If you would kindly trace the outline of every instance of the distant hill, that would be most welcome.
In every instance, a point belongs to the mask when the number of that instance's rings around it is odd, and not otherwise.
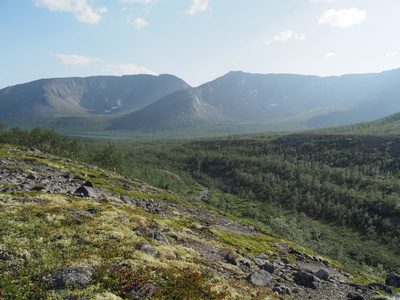
[[[400,135],[400,113],[396,113],[377,120],[367,122],[363,122],[355,124],[333,127],[329,127],[312,130],[309,132],[320,133],[350,134],[383,135]]]
[[[285,74],[252,74],[241,72],[231,72],[215,80],[190,90],[176,92],[161,99],[150,106],[134,112],[114,121],[110,129],[132,129],[145,128],[152,130],[163,128],[176,128],[184,126],[203,124],[255,122],[264,122],[291,117],[295,118],[308,113],[317,112],[311,115],[307,123],[307,128],[316,128],[328,126],[335,126],[373,120],[389,115],[400,110],[400,69],[376,74],[350,75],[325,77]]]
[[[147,106],[162,97],[176,90],[189,87],[189,85],[182,80],[172,75],[162,75],[158,76],[146,75],[131,75],[122,77],[112,76],[98,76],[83,78],[66,78],[44,79],[24,84],[17,85],[0,90],[0,105],[2,108],[0,112],[0,117],[21,117],[34,115],[57,114],[65,115],[78,114],[115,114],[130,111]]]
[[[214,124],[232,122],[236,121],[226,116],[212,105],[204,101],[199,89],[190,88],[188,89],[176,91],[166,96],[160,100],[142,109],[129,114],[117,119],[113,120],[113,125],[108,129],[136,129],[157,130],[169,128],[178,128],[202,124]]]
[[[199,125],[213,126],[222,124],[235,125],[261,125],[263,131],[267,130],[308,129],[343,125],[376,120],[400,111],[400,69],[378,73],[324,77],[289,74],[252,74],[238,71],[229,73],[212,81],[195,88],[191,87],[181,79],[171,75],[98,76],[83,78],[44,79],[7,88],[0,90],[0,121],[14,125],[39,125],[52,128],[61,129],[65,132],[75,132],[78,123],[80,128],[91,132],[109,130],[140,130],[144,132],[153,132],[162,130],[192,128]]]

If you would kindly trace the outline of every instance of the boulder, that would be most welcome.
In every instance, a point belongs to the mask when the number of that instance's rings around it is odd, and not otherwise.
[[[83,217],[91,218],[92,220],[93,216],[89,211],[77,209],[66,209],[66,211],[78,218]]]
[[[259,268],[266,271],[270,273],[271,274],[273,274],[275,270],[275,267],[273,263],[269,262],[268,262],[264,264]]]
[[[364,297],[360,294],[355,292],[351,292],[347,294],[347,299],[350,300],[364,300]]]
[[[285,257],[281,259],[283,263],[288,264],[290,263],[290,260],[287,258]]]
[[[152,297],[155,293],[157,289],[157,286],[152,283],[144,283],[146,284],[141,284],[136,286],[130,293],[130,299],[148,299]]]
[[[397,274],[389,274],[386,278],[385,283],[386,285],[391,286],[398,288],[400,287],[400,276]]]
[[[72,267],[70,268],[64,269],[60,271],[56,274],[44,279],[44,281],[52,284],[52,288],[56,289],[63,288],[70,286],[78,285],[82,287],[88,285],[91,280],[92,276],[95,272],[93,268],[87,267]]]
[[[369,284],[368,283],[368,287],[374,290],[379,290],[384,292],[388,294],[392,294],[393,292],[393,290],[388,286],[382,283],[378,282],[374,282]]]
[[[264,270],[257,270],[251,274],[247,277],[247,281],[255,285],[265,287],[269,287],[272,283],[272,275],[268,272]]]
[[[239,262],[238,258],[233,255],[229,253],[225,256],[225,261],[230,264],[237,266],[239,266],[240,263]]]
[[[290,295],[292,293],[291,289],[282,283],[277,283],[273,289],[271,290],[274,292],[279,294],[283,294]]]
[[[93,189],[94,186],[92,182],[88,180],[83,184],[83,186],[88,187],[92,187]]]
[[[322,280],[328,280],[330,275],[328,271],[325,269],[319,269],[315,274],[316,277]]]
[[[318,280],[314,275],[304,271],[301,270],[293,274],[293,278],[296,283],[301,285],[305,287],[314,288],[312,289],[317,289],[318,285]]]
[[[248,273],[252,272],[253,271],[251,266],[250,262],[245,260],[241,260],[240,262],[239,260],[239,267],[243,272]]]
[[[151,255],[155,256],[159,253],[158,252],[155,247],[152,246],[144,243],[139,245],[139,250]]]
[[[95,192],[93,187],[86,186],[82,185],[84,186],[79,187],[74,193],[75,196],[84,197],[92,198],[96,198],[97,196]]]
[[[171,244],[169,242],[165,235],[159,231],[153,230],[149,230],[148,228],[142,227],[137,227],[132,230],[134,231],[138,231],[141,233],[146,235],[150,238],[155,239],[161,244],[167,245],[167,246]]]
[[[129,224],[130,224],[130,220],[128,218],[124,217],[120,217],[119,219],[122,223]]]
[[[251,260],[259,267],[260,267],[266,263],[270,261],[269,260],[263,259],[257,258],[259,257],[255,257]]]
[[[262,253],[256,256],[255,257],[255,258],[263,260],[267,260],[270,258],[264,253]]]

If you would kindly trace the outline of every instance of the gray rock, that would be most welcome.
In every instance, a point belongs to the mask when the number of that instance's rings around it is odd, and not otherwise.
[[[277,283],[273,289],[272,290],[272,291],[277,293],[280,294],[285,294],[290,295],[292,292],[290,288],[285,285],[281,283]]]
[[[78,188],[74,193],[75,196],[86,197],[92,198],[96,198],[97,196],[94,190],[94,188],[86,186],[82,186]]]
[[[149,235],[148,233],[147,235],[151,238],[155,239],[161,244],[163,244],[167,246],[171,244],[170,243],[163,233],[162,233],[158,231],[150,231]]]
[[[368,284],[368,287],[374,290],[379,290],[389,294],[392,294],[393,292],[393,290],[388,286],[382,283],[378,282],[375,282]]]
[[[93,189],[94,186],[92,182],[88,180],[83,184],[83,186],[88,187],[92,187]]]
[[[241,260],[239,263],[239,266],[242,271],[246,273],[249,273],[253,271],[251,266],[250,262],[245,260]]]
[[[260,259],[255,257],[255,258],[252,259],[253,262],[259,267],[260,267],[266,263],[268,261],[266,260]]]
[[[328,271],[325,269],[319,269],[315,274],[316,277],[322,280],[328,280],[330,275]]]
[[[140,244],[139,246],[139,250],[144,252],[148,254],[156,256],[158,253],[158,252],[155,247],[152,246],[148,244],[143,243],[145,244]]]
[[[150,230],[144,227],[137,227],[133,229],[133,231],[137,231],[148,236],[150,238],[156,239],[160,244],[169,245],[170,245],[169,241],[168,240],[164,235],[164,234],[158,231],[154,230]]]
[[[270,258],[264,253],[262,253],[256,256],[255,257],[255,258],[263,260],[267,260]]]
[[[66,209],[66,211],[78,218],[83,217],[91,218],[92,220],[93,216],[90,212],[84,210],[74,209]]]
[[[392,286],[398,288],[400,287],[400,276],[397,274],[390,274],[386,277],[385,282],[385,284],[389,286]]]
[[[225,260],[226,262],[233,265],[238,266],[240,265],[240,263],[238,259],[238,258],[233,255],[229,253],[227,255],[226,253]]]
[[[273,263],[269,262],[266,263],[260,267],[261,269],[266,271],[270,273],[271,274],[273,274],[275,270],[275,267]]]
[[[152,297],[155,293],[157,289],[157,286],[152,283],[147,283],[138,285],[131,291],[131,295],[130,299],[148,299]]]
[[[272,275],[268,272],[264,270],[257,270],[251,274],[247,277],[248,282],[250,282],[250,283],[258,286],[269,287],[272,283]]]
[[[92,276],[95,272],[93,268],[87,267],[73,267],[64,269],[52,276],[44,279],[44,281],[52,284],[52,288],[57,289],[66,287],[71,286],[78,285],[82,287],[88,285],[91,280]]]
[[[347,296],[348,300],[364,300],[364,298],[361,294],[353,292],[351,292],[347,294]]]
[[[290,260],[287,258],[285,257],[281,259],[283,263],[288,264],[290,263]]]
[[[124,223],[126,224],[130,224],[130,222],[128,218],[124,217],[120,217],[119,220]]]
[[[312,274],[311,274],[301,270],[293,274],[293,278],[296,283],[301,285],[305,287],[314,288],[312,289],[317,289],[319,283],[316,277]]]

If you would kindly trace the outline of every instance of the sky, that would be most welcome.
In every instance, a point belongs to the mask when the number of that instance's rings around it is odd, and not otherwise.
[[[99,75],[160,74],[171,74],[181,78],[194,87],[213,80],[231,71],[242,71],[252,73],[286,73],[325,76],[335,76],[347,74],[375,73],[400,68],[400,38],[398,32],[400,25],[400,0],[0,0],[0,88],[45,78],[64,77],[83,77]]]

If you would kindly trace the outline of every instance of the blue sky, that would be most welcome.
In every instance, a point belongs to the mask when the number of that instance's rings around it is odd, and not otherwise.
[[[0,0],[0,88],[43,78],[102,75],[147,74],[174,74],[195,87],[230,72],[239,70],[254,73],[289,73],[325,76],[360,73],[380,72],[400,67],[400,39],[397,32],[400,27],[400,0],[394,0],[79,0]]]

